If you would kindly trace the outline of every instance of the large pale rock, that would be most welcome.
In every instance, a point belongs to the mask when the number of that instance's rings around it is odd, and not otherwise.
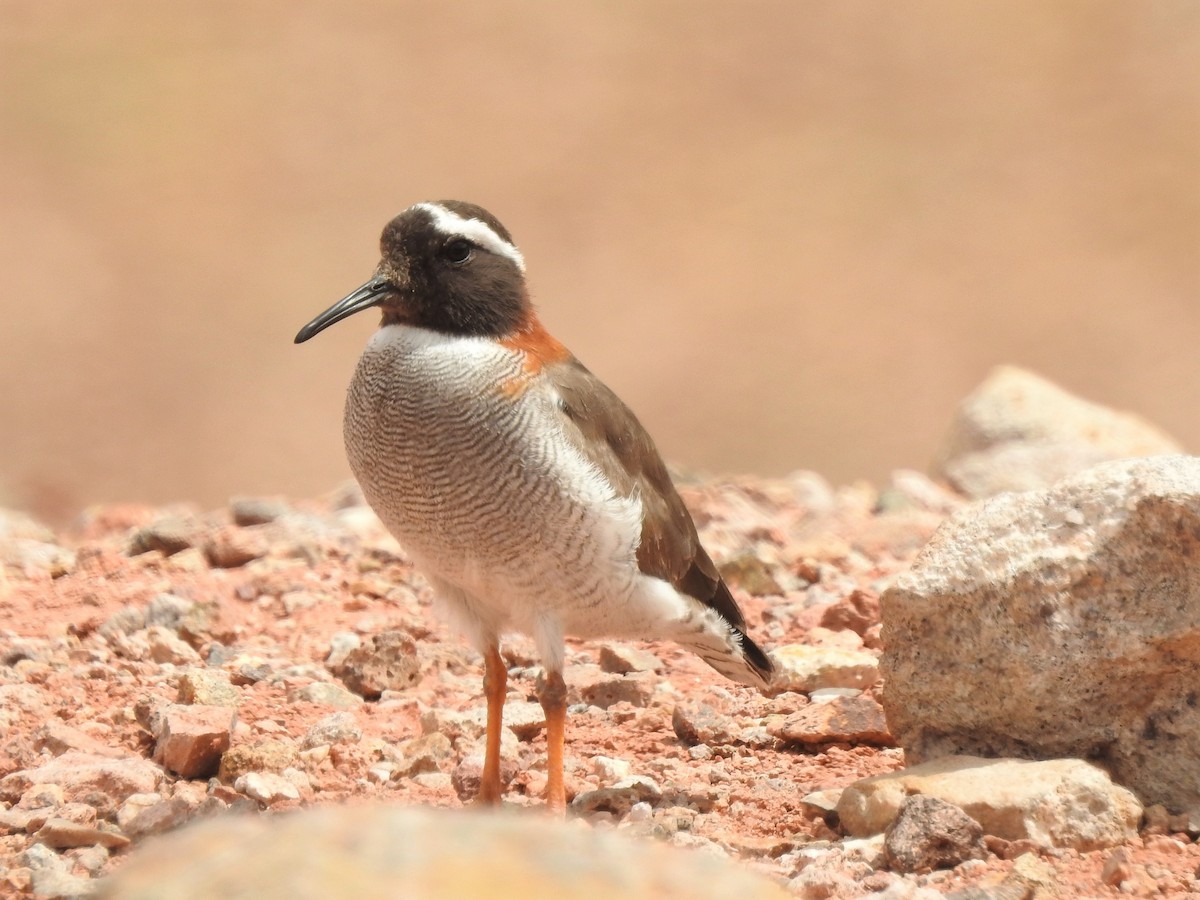
[[[115,876],[101,884],[98,896],[107,900],[185,900],[219,897],[250,897],[268,900],[302,897],[422,897],[431,900],[471,897],[523,900],[533,897],[610,898],[724,898],[785,900],[787,892],[770,880],[728,860],[605,832],[573,827],[539,817],[459,811],[356,806],[323,808],[267,818],[224,816],[187,827],[134,851]]]
[[[1083,851],[1116,845],[1134,836],[1141,816],[1141,806],[1131,792],[1114,784],[1102,770],[1081,760],[1069,759],[1039,761],[950,757],[858,781],[843,790],[836,810],[846,832],[861,837],[888,829],[911,794],[923,794],[955,805],[982,826],[984,833],[1012,841],[1029,840],[1043,847],[1072,848]]]
[[[1046,491],[1002,495],[956,514],[943,525],[912,566],[881,598],[885,650],[881,663],[885,684],[882,700],[893,733],[912,762],[952,754],[1038,758],[1081,757],[1098,761],[1147,803],[1161,803],[1175,810],[1200,808],[1200,610],[1200,459],[1179,456],[1105,463]]]
[[[961,403],[935,466],[935,471],[968,496],[985,497],[1005,491],[1039,489],[1101,462],[1123,458],[1180,453],[1181,447],[1165,433],[1133,414],[1113,410],[1076,397],[1039,376],[1013,366],[999,366]]]

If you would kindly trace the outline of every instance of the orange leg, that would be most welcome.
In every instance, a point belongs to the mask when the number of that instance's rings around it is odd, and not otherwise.
[[[547,740],[547,776],[546,797],[548,809],[557,812],[565,812],[566,803],[563,776],[563,759],[566,713],[566,687],[561,672],[548,671],[539,686],[539,699],[545,713]]]
[[[500,655],[497,644],[493,644],[485,654],[484,690],[487,701],[487,716],[485,758],[480,787],[476,800],[479,804],[493,806],[499,804],[502,790],[500,771],[500,751],[503,708],[506,693],[507,669]]]

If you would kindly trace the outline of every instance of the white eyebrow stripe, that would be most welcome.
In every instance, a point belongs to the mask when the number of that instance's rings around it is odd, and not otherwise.
[[[522,254],[515,246],[502,238],[489,226],[481,220],[465,218],[434,203],[420,203],[413,206],[430,214],[437,229],[444,234],[460,236],[475,243],[491,252],[505,257],[511,260],[521,272],[525,272],[525,262]]]

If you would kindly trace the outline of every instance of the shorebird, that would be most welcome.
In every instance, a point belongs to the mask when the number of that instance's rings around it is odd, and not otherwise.
[[[299,344],[352,314],[377,307],[383,318],[359,361],[348,391],[343,426],[347,458],[368,502],[411,558],[484,658],[484,691],[487,702],[485,758],[478,801],[491,805],[501,800],[500,733],[508,673],[499,651],[500,636],[514,630],[533,636],[544,667],[537,692],[547,720],[547,805],[564,809],[563,758],[567,690],[563,678],[564,636],[675,640],[733,681],[764,688],[773,664],[746,634],[745,618],[697,536],[695,525],[649,435],[625,404],[542,326],[531,304],[522,256],[506,228],[482,207],[458,201],[417,203],[391,220],[381,233],[381,260],[371,278],[303,327],[294,340]]]

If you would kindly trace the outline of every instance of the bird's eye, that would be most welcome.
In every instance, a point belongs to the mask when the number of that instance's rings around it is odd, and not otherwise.
[[[450,241],[442,248],[442,257],[453,264],[462,264],[469,260],[473,254],[474,247],[470,242],[464,239],[455,239]]]

